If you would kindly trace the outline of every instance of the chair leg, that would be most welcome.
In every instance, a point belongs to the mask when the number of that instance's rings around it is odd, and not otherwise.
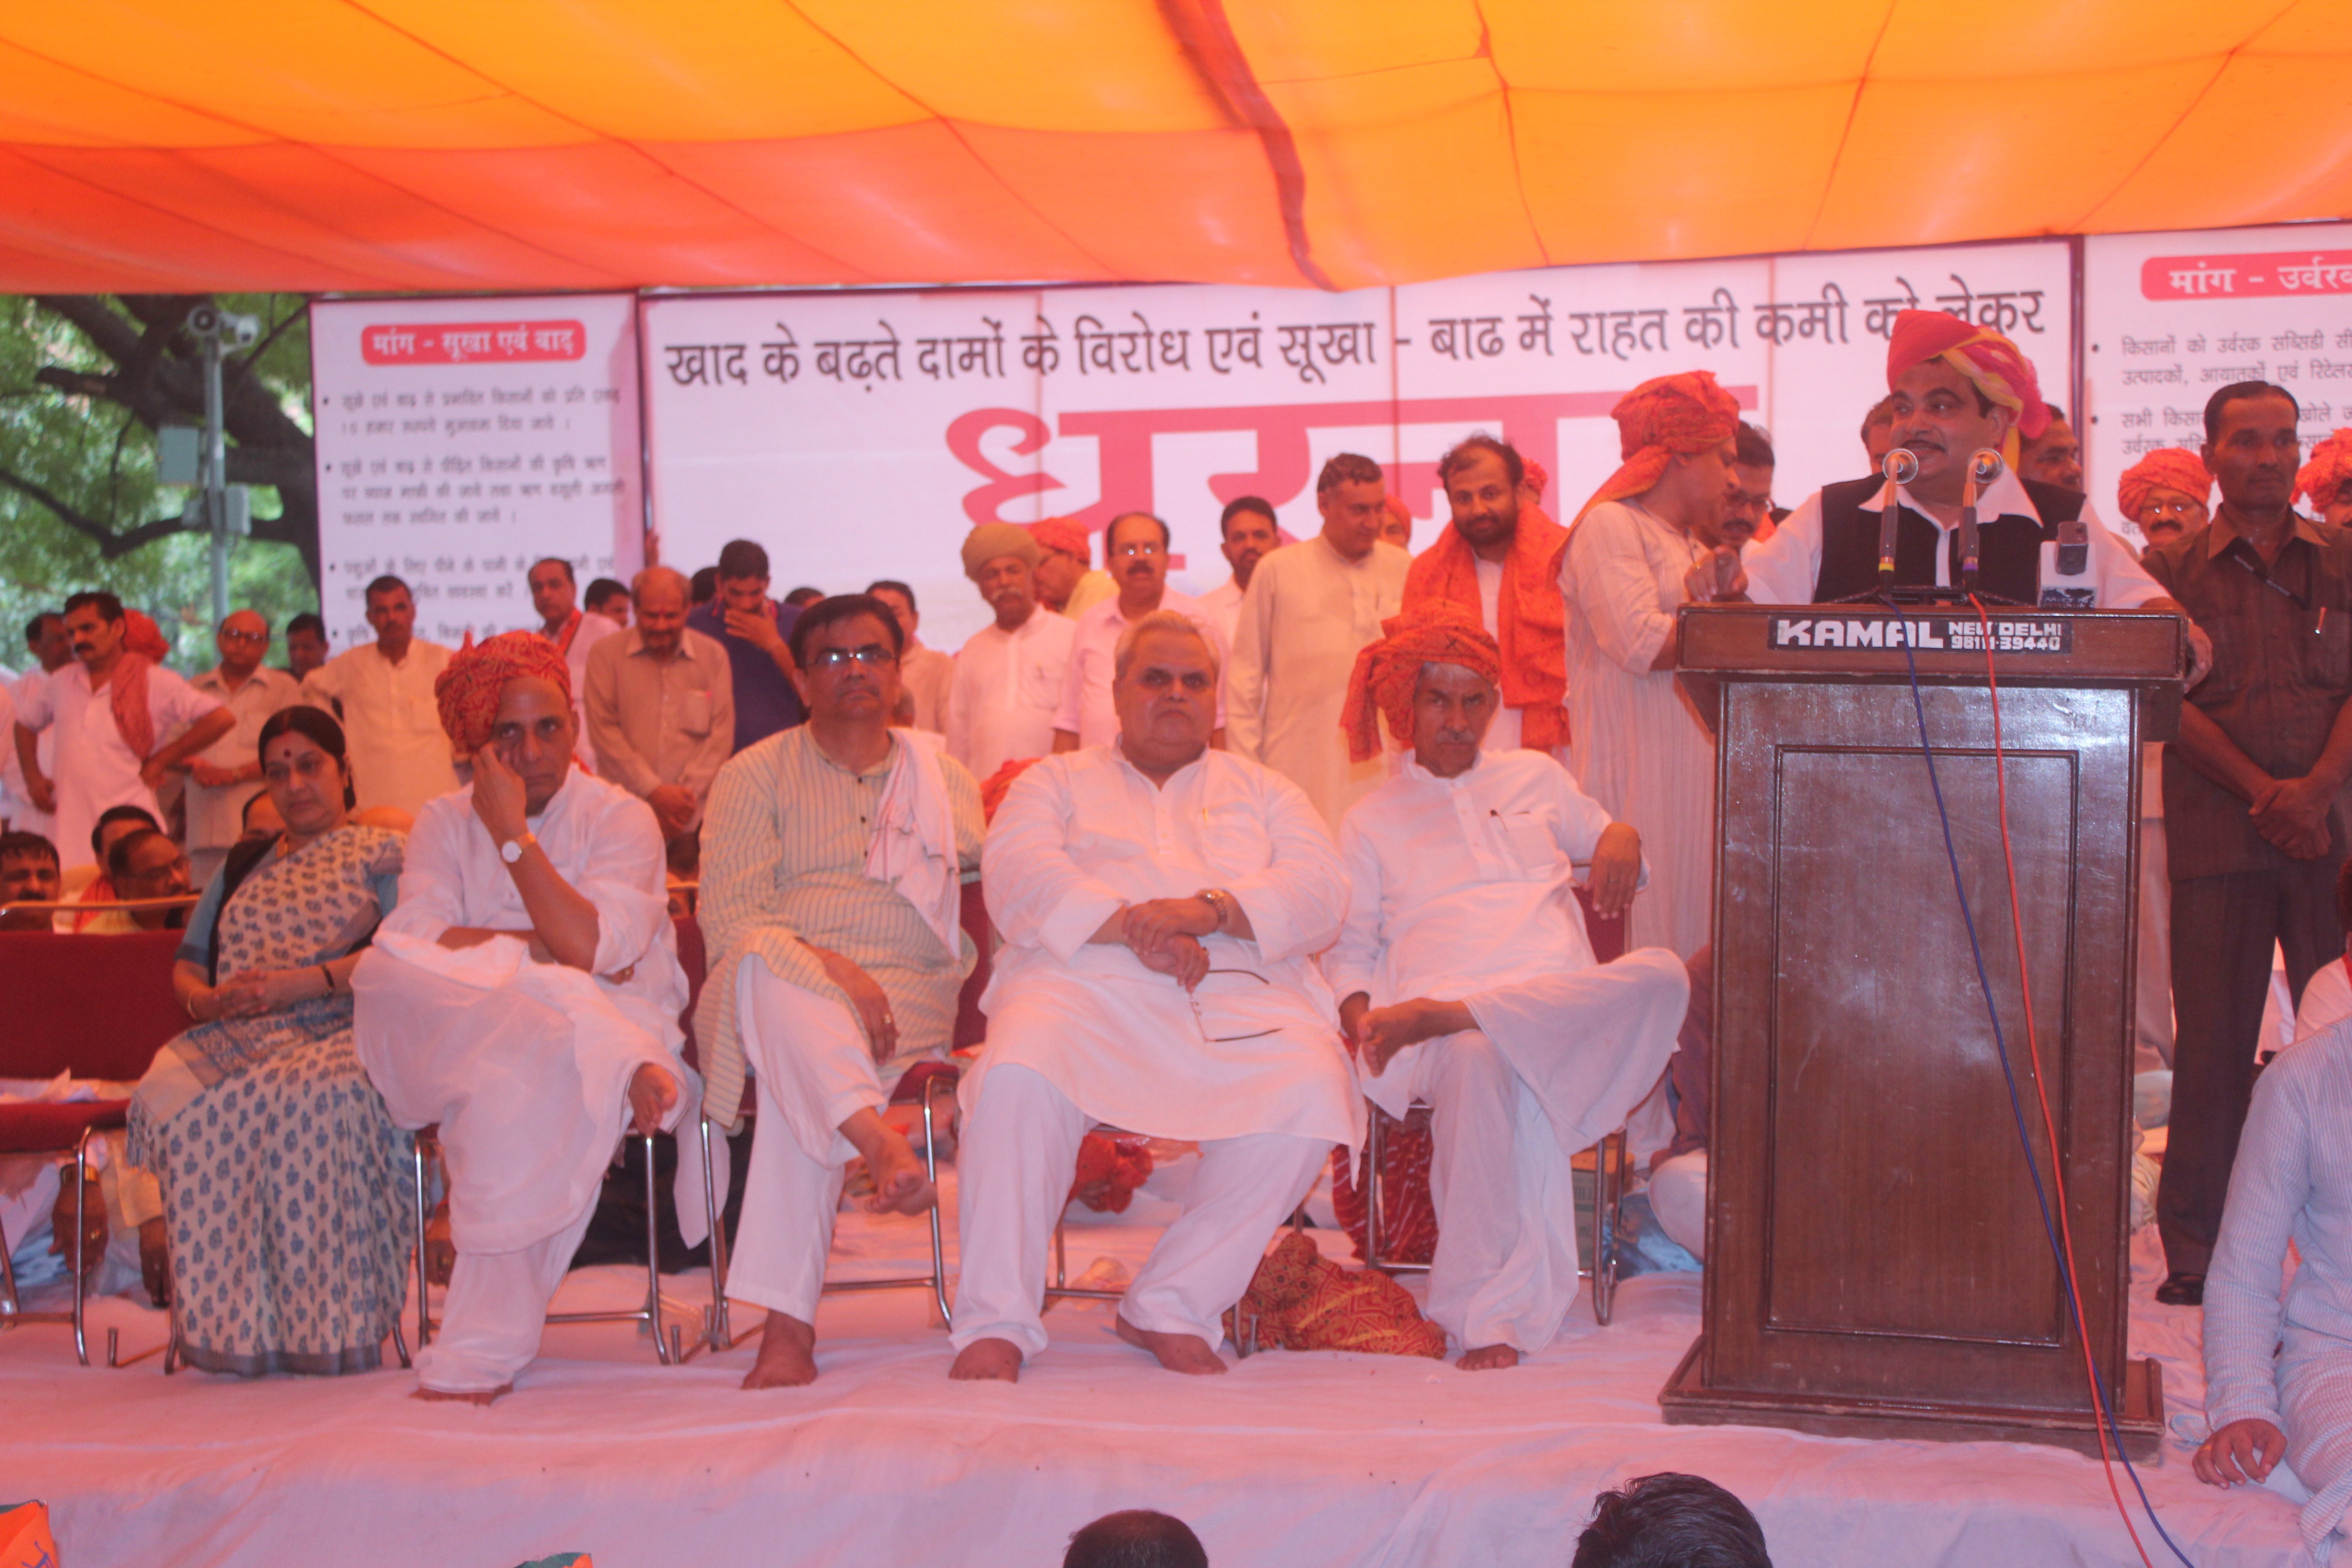
[[[404,1370],[412,1369],[412,1358],[402,1326],[399,1314],[395,1312],[391,1326],[391,1336],[400,1365]]]
[[[428,1225],[426,1202],[425,1165],[420,1135],[412,1134],[412,1160],[415,1183],[413,1193],[415,1240],[415,1280],[416,1295],[416,1349],[420,1352],[430,1343],[432,1330],[429,1305],[426,1252]]]
[[[86,1131],[76,1145],[73,1176],[75,1184],[75,1235],[72,1251],[72,1330],[78,1361],[85,1368],[89,1365],[86,1327],[86,1246],[87,1240],[86,1208],[88,1178],[87,1152],[90,1134]]]
[[[712,1171],[713,1144],[710,1121],[705,1117],[698,1119],[703,1160],[703,1191],[709,1225],[709,1273],[712,1305],[705,1342],[714,1353],[730,1348],[732,1342],[726,1290],[728,1261],[722,1214],[715,1197],[715,1181]]]
[[[1615,1247],[1618,1231],[1619,1210],[1626,1183],[1628,1154],[1624,1131],[1621,1129],[1605,1136],[1596,1147],[1592,1236],[1593,1256],[1591,1268],[1592,1309],[1597,1325],[1608,1327],[1613,1315],[1613,1298],[1618,1274]]]
[[[937,1194],[936,1130],[932,1097],[927,1081],[922,1099],[922,1115],[926,1143],[924,1153],[927,1175],[934,1188],[934,1201],[929,1213],[929,1235],[932,1264],[931,1278],[932,1290],[944,1324],[951,1328],[951,1309],[945,1284],[941,1222]]]
[[[1381,1227],[1382,1113],[1377,1106],[1368,1106],[1368,1131],[1366,1148],[1367,1173],[1364,1184],[1366,1205],[1366,1227],[1365,1263],[1369,1270],[1380,1270],[1382,1266],[1380,1254]]]
[[[13,1327],[23,1310],[14,1272],[11,1256],[13,1245],[5,1230],[5,1223],[0,1223],[0,1327]]]
[[[646,1207],[648,1226],[647,1242],[648,1293],[646,1308],[658,1363],[665,1365],[674,1364],[663,1321],[658,1260],[657,1184],[655,1165],[655,1137],[649,1133],[642,1138],[641,1146],[645,1167]]]

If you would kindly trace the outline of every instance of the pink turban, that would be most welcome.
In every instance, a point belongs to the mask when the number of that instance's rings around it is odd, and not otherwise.
[[[1383,638],[1360,649],[1351,674],[1341,721],[1352,762],[1365,762],[1381,753],[1378,717],[1387,717],[1391,736],[1409,742],[1413,728],[1413,694],[1421,668],[1424,663],[1461,664],[1491,683],[1501,679],[1500,647],[1475,615],[1450,601],[1433,600],[1382,622]]]
[[[1987,399],[2017,414],[2015,434],[2004,445],[2004,458],[2014,469],[2021,439],[2036,439],[2050,425],[2049,410],[2041,396],[2034,367],[2009,337],[1944,311],[1907,310],[1898,313],[1891,332],[1887,368],[1889,387],[1902,373],[1930,359],[1941,359],[1969,379]]]
[[[2308,497],[2315,507],[2323,508],[2336,500],[2347,484],[2352,484],[2352,427],[2339,428],[2313,447],[2310,459],[2297,473],[2295,496]]]
[[[2124,516],[2137,523],[2152,489],[2162,488],[2189,496],[2201,503],[2209,498],[2213,479],[2195,453],[2178,447],[2162,449],[2149,453],[2123,474],[2118,484],[2118,502]]]
[[[1717,384],[1712,372],[1696,371],[1653,379],[1639,385],[1611,410],[1620,427],[1622,463],[1579,510],[1577,520],[1599,504],[1645,493],[1661,480],[1673,456],[1695,454],[1731,440],[1740,420],[1738,401]]]
[[[1090,564],[1092,556],[1090,536],[1083,527],[1069,518],[1050,518],[1035,523],[1023,525],[1041,549],[1056,550],[1071,554]]]
[[[478,752],[489,741],[505,685],[514,679],[533,678],[548,680],[562,691],[568,706],[572,696],[566,657],[551,642],[534,632],[516,630],[495,636],[477,646],[468,638],[434,682],[442,727],[461,752]]]

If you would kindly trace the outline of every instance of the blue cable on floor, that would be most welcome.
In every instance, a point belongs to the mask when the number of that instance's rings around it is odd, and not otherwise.
[[[2085,1344],[2089,1342],[2072,1262],[2059,1238],[2032,1149],[2028,1127],[1999,1018],[1956,851],[1950,821],[1937,778],[1914,653],[1907,629],[1901,634],[1925,761],[1938,815],[1955,889],[2009,1094],[2017,1130],[2048,1243],[2066,1284],[2069,1308]],[[2122,1444],[2120,1433],[2100,1383],[2092,1379],[2092,1392],[2102,1421],[2151,1524],[2162,1541],[2186,1568],[2196,1567],[2165,1531]],[[1884,602],[1901,617],[1903,609],[1889,596]]]

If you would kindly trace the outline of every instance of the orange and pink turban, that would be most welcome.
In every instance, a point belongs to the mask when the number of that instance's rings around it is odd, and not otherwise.
[[[1413,729],[1413,696],[1420,670],[1425,663],[1460,664],[1491,683],[1500,681],[1501,655],[1495,638],[1485,631],[1478,616],[1448,601],[1432,601],[1382,622],[1383,638],[1360,649],[1351,673],[1341,722],[1352,762],[1365,762],[1380,754],[1381,747],[1378,719],[1386,716],[1391,736],[1409,743]]]
[[[1523,465],[1524,483],[1531,489],[1539,506],[1544,495],[1549,487],[1549,475],[1542,464],[1532,460],[1526,460]]]
[[[2339,428],[2314,446],[2309,461],[2297,472],[2295,497],[2308,497],[2315,507],[2324,508],[2336,500],[2346,486],[2352,483],[2352,427]]]
[[[2185,494],[2200,502],[2208,500],[2213,481],[2199,457],[2187,449],[2175,447],[2153,451],[2125,471],[2118,483],[2118,503],[2124,516],[2137,523],[2152,490],[2162,488]]]
[[[459,752],[469,754],[480,751],[489,740],[506,683],[516,679],[533,678],[548,680],[562,691],[568,706],[572,696],[569,670],[563,653],[536,632],[520,630],[499,634],[476,646],[469,637],[435,681],[435,694],[443,728]]]
[[[2017,415],[2015,430],[2004,444],[2004,458],[2014,470],[2022,440],[2036,439],[2050,425],[2050,413],[2041,395],[2034,366],[2007,336],[1942,310],[1906,310],[1898,314],[1891,331],[1887,367],[1889,386],[1906,370],[1932,359],[1940,359],[1969,379],[1988,400]]]
[[[1091,564],[1092,556],[1090,536],[1085,529],[1072,519],[1056,517],[1024,526],[1041,549],[1062,551]]]
[[[1579,510],[1577,520],[1599,504],[1643,494],[1659,483],[1674,456],[1696,454],[1732,439],[1740,420],[1737,399],[1719,386],[1711,372],[1695,371],[1646,381],[1622,398],[1611,412],[1620,427],[1622,464]]]

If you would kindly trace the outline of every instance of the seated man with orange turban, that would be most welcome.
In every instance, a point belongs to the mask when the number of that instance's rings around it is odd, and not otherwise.
[[[1940,310],[1901,311],[1892,329],[1887,365],[1896,446],[1910,450],[1918,464],[1915,478],[1898,488],[1875,476],[1825,487],[1790,514],[1775,535],[1746,556],[1746,597],[1767,604],[1829,603],[1877,593],[1881,515],[1889,503],[1898,506],[1895,583],[1903,587],[1953,585],[1959,581],[1959,527],[1966,479],[1974,453],[1988,448],[2002,455],[2003,472],[1979,494],[1979,590],[1988,602],[2055,608],[2180,610],[2080,493],[2021,478],[2015,472],[2021,442],[2042,436],[2052,420],[2031,361],[2005,335]],[[2078,521],[2084,525],[2088,554],[2078,563],[2061,552],[2061,531]],[[2191,625],[2200,678],[2210,660],[2210,642]]]
[[[1034,576],[1038,601],[1044,607],[1074,620],[1117,591],[1109,573],[1091,566],[1092,548],[1090,535],[1083,526],[1069,518],[1051,518],[1023,526],[1038,546],[1042,556]]]
[[[1499,704],[1500,652],[1494,639],[1454,606],[1437,605],[1386,622],[1387,636],[1359,655],[1346,708],[1349,746],[1359,757],[1378,754],[1378,714],[1410,749],[1396,773],[1347,813],[1339,840],[1353,888],[1347,921],[1324,963],[1373,1102],[1400,1118],[1416,1098],[1432,1105],[1434,1150],[1430,1176],[1439,1230],[1429,1281],[1428,1314],[1462,1344],[1464,1370],[1510,1367],[1553,1339],[1580,1287],[1570,1157],[1618,1127],[1654,1087],[1672,1052],[1689,997],[1685,966],[1670,952],[1652,947],[1598,966],[1570,882],[1584,861],[1596,909],[1613,915],[1630,905],[1643,871],[1640,835],[1610,816],[1547,755],[1482,748]]]
[[[2307,500],[2318,520],[2337,527],[2352,527],[2352,427],[2340,428],[2314,445],[2309,461],[2298,471],[2294,499]]]
[[[352,979],[357,1054],[397,1126],[439,1126],[457,1257],[439,1336],[416,1356],[420,1396],[490,1401],[536,1356],[547,1309],[594,1209],[604,1173],[625,1127],[644,1134],[692,1115],[699,1084],[679,1058],[687,987],[668,916],[663,838],[651,808],[631,793],[573,766],[575,717],[563,654],[535,634],[513,631],[457,652],[435,684],[442,723],[457,751],[474,755],[473,784],[425,804],[408,840],[397,902]],[[699,1193],[699,1162],[681,1157],[678,1191]],[[705,1212],[699,1200],[678,1206],[691,1245]]]
[[[2175,447],[2149,452],[2123,474],[2118,483],[2118,504],[2125,517],[2138,528],[2147,547],[2151,548],[2202,528],[2209,520],[2209,503],[2214,479],[2195,452]]]

